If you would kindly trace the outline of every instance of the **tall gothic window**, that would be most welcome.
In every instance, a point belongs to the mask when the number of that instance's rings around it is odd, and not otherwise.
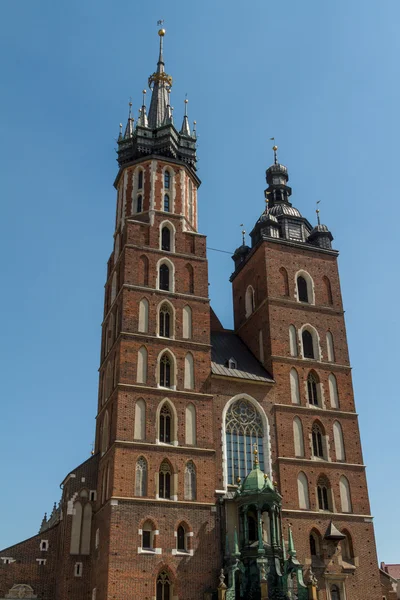
[[[171,443],[171,422],[172,420],[171,411],[168,405],[164,404],[161,410],[160,415],[159,432],[160,430],[160,442],[167,443]]]
[[[317,483],[317,488],[318,506],[319,510],[330,510],[330,506],[329,497],[330,494],[329,483],[325,477],[320,477]]]
[[[186,535],[185,528],[181,525],[180,525],[177,530],[177,548],[178,552],[185,552],[187,551],[186,544]]]
[[[171,249],[171,232],[169,228],[170,227],[165,226],[162,228],[161,239],[161,244],[162,250],[166,251],[170,251]]]
[[[159,289],[163,290],[168,291],[170,286],[170,274],[169,267],[164,263],[160,265],[159,272]]]
[[[170,189],[170,185],[171,177],[170,173],[167,169],[164,173],[164,189]]]
[[[252,470],[254,457],[253,452],[255,443],[258,450],[258,456],[261,470],[264,470],[263,431],[261,416],[251,402],[242,399],[233,403],[227,411],[225,424],[226,430],[227,463],[228,471],[228,484],[236,484],[238,476],[242,479]]]
[[[298,297],[299,301],[304,302],[309,302],[308,293],[307,283],[304,277],[300,276],[297,279]]]
[[[164,203],[163,210],[166,212],[170,212],[170,199],[168,194],[165,194],[164,197]]]
[[[171,497],[171,469],[169,464],[167,461],[163,461],[160,468],[159,475],[159,498],[170,499]]]
[[[142,208],[143,204],[142,199],[142,195],[138,195],[137,200],[137,208],[136,212],[142,212]]]
[[[169,577],[167,573],[164,571],[159,574],[157,579],[156,596],[156,600],[172,600],[171,593],[171,586]]]
[[[339,589],[337,585],[332,585],[331,588],[330,593],[331,591],[331,600],[340,600],[340,598],[341,598]]]
[[[168,304],[163,304],[160,309],[159,314],[159,336],[164,337],[170,338],[171,320],[171,312],[170,308]]]
[[[186,465],[185,469],[184,478],[184,500],[196,500],[196,471],[194,463],[190,460]]]
[[[138,189],[142,189],[143,187],[143,172],[140,168],[138,175]]]
[[[159,382],[161,387],[172,387],[172,370],[171,361],[170,357],[165,353],[160,360],[160,377]]]
[[[144,457],[140,457],[136,462],[135,485],[135,495],[141,497],[147,496],[147,463]]]
[[[309,404],[311,404],[315,406],[319,406],[318,387],[318,382],[316,377],[314,373],[310,372],[307,378],[307,384],[308,400]]]
[[[314,347],[312,334],[308,330],[304,330],[302,334],[303,352],[304,359],[305,358],[315,359],[314,352]]]
[[[312,439],[313,453],[314,457],[324,458],[323,437],[321,430],[318,424],[315,423],[312,428]]]

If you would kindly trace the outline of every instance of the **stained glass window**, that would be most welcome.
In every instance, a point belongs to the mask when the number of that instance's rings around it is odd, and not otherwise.
[[[225,425],[226,429],[227,462],[228,472],[228,484],[236,484],[238,476],[243,480],[249,472],[253,469],[254,452],[254,443],[257,446],[260,469],[264,471],[263,427],[261,417],[252,403],[243,399],[237,401],[230,406],[227,412]]]

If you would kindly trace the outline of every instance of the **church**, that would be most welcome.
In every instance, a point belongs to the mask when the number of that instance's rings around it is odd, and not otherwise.
[[[115,228],[105,287],[94,455],[61,478],[62,498],[49,517],[44,518],[38,534],[0,552],[0,597],[46,600],[378,600],[393,598],[384,591],[378,564],[358,422],[353,393],[337,259],[331,231],[319,221],[314,227],[292,203],[288,168],[279,162],[276,145],[273,162],[266,170],[265,205],[250,234],[251,246],[244,243],[234,251],[231,280],[233,293],[234,331],[225,329],[209,304],[206,236],[198,230],[198,190],[196,125],[190,125],[186,109],[181,127],[174,122],[170,101],[172,77],[166,73],[163,45],[165,30],[160,29],[158,66],[149,79],[151,98],[148,110],[144,99],[136,122],[131,113],[119,133]]]

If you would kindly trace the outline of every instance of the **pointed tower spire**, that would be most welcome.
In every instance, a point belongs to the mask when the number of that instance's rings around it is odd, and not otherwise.
[[[289,555],[291,558],[296,556],[297,553],[295,549],[293,537],[292,529],[290,525],[289,526],[288,547],[288,551]]]
[[[193,136],[191,137],[196,138],[197,136],[197,121],[193,121]]]
[[[191,136],[190,128],[189,123],[187,112],[188,99],[186,97],[185,99],[185,111],[181,129],[180,132],[183,135],[187,136]]]
[[[146,109],[145,98],[147,92],[144,88],[142,92],[143,95],[142,106],[140,110],[139,111],[139,116],[137,124],[138,125],[142,127],[148,127],[148,121]]]
[[[134,120],[132,116],[132,102],[130,99],[129,106],[129,111],[127,124],[125,130],[124,139],[128,139],[133,137],[133,126]]]
[[[168,96],[168,101],[166,109],[165,116],[164,120],[162,124],[165,125],[173,124],[173,107],[171,107],[170,102],[170,98],[171,90],[169,89],[167,90]]]
[[[171,88],[172,84],[172,77],[165,73],[163,53],[163,39],[165,35],[165,29],[160,29],[158,32],[160,39],[159,57],[156,72],[151,75],[148,81],[150,89],[152,89],[152,96],[150,105],[148,122],[150,127],[153,129],[160,127],[165,121],[168,103],[168,95],[167,90]]]

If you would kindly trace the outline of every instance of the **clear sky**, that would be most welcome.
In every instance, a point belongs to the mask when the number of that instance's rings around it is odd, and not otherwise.
[[[143,89],[156,66],[158,38],[156,21],[165,18],[165,55],[167,71],[175,78],[172,94],[176,123],[181,124],[184,96],[188,94],[190,120],[197,119],[199,137],[200,231],[208,235],[208,246],[232,252],[240,243],[240,223],[249,231],[264,208],[265,170],[272,161],[270,136],[277,139],[280,160],[288,167],[295,206],[314,223],[316,201],[321,200],[321,217],[334,234],[334,247],[340,250],[340,270],[356,396],[380,560],[399,563],[400,524],[397,514],[400,480],[398,472],[400,408],[397,376],[399,353],[399,209],[397,189],[400,91],[399,74],[399,38],[400,3],[396,0],[302,0],[221,0],[145,2],[92,0],[2,1],[0,7],[0,167],[2,290],[0,296],[1,326],[1,438],[0,549],[37,533],[43,515],[60,496],[59,485],[68,472],[89,456],[94,434],[105,265],[111,251],[115,204],[113,181],[117,171],[115,145],[120,120],[125,123],[130,95],[137,115]],[[213,306],[226,327],[232,326],[229,276],[234,266],[229,255],[210,251],[210,292]]]

